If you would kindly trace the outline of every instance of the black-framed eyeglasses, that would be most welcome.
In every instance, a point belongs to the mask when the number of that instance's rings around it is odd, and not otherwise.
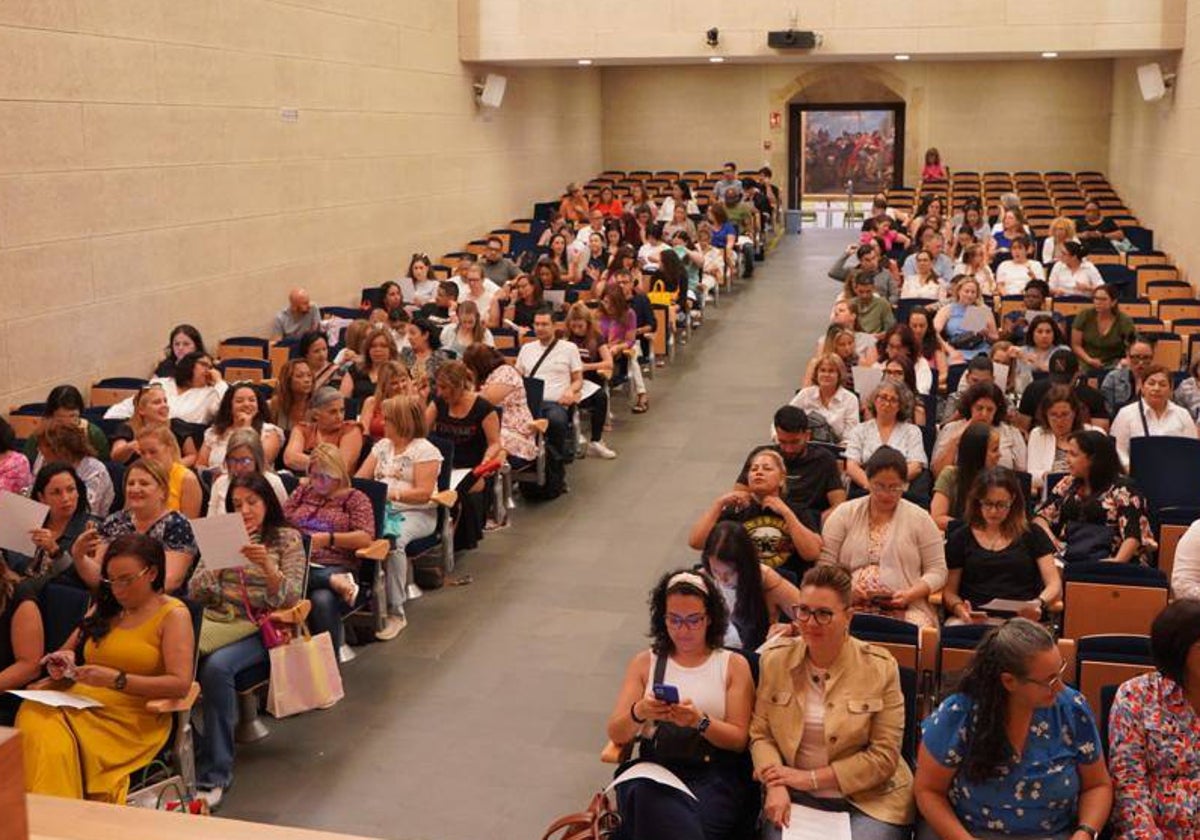
[[[802,604],[797,604],[792,606],[791,610],[792,618],[799,623],[806,623],[811,619],[821,626],[828,625],[832,620],[835,614],[834,611],[828,608],[810,608]]]

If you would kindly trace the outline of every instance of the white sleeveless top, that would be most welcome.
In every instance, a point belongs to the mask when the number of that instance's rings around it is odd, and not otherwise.
[[[728,661],[731,654],[729,650],[721,649],[712,652],[708,659],[697,667],[685,668],[669,658],[662,682],[677,687],[681,701],[689,698],[697,709],[717,720],[724,720],[726,712],[726,689]],[[658,656],[651,654],[645,697],[653,697],[654,674]]]

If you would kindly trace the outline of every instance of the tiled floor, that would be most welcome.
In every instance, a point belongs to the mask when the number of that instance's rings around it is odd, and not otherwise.
[[[853,236],[850,232],[815,230],[784,239],[756,276],[723,301],[668,370],[650,383],[651,411],[634,417],[622,403],[609,444],[620,453],[615,461],[586,460],[570,467],[571,494],[543,506],[520,505],[509,529],[489,535],[480,548],[462,559],[475,584],[433,592],[410,606],[410,627],[395,641],[361,648],[359,658],[342,668],[347,697],[335,709],[269,723],[271,737],[240,750],[223,816],[387,838],[450,840],[539,837],[552,818],[582,806],[612,771],[598,761],[606,720],[628,659],[645,643],[647,592],[662,570],[696,562],[685,535],[704,505],[730,486],[748,449],[765,438],[773,410],[791,397],[826,320],[836,287],[824,272]]]

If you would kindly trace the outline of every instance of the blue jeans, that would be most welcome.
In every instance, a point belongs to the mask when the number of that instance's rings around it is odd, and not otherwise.
[[[972,832],[973,836],[982,840],[1020,840],[1025,837],[1029,840],[1069,840],[1072,833],[1070,831],[1058,834],[1032,835],[1012,835],[993,832],[981,832],[977,830]],[[916,837],[916,840],[940,840],[939,835],[925,822],[919,821]]]
[[[249,667],[269,662],[269,655],[257,633],[212,652],[199,663],[198,676],[203,698],[203,735],[197,734],[198,783],[201,788],[228,787],[231,782],[235,748],[234,731],[238,716],[235,676]]]
[[[570,461],[574,456],[574,444],[571,433],[571,416],[568,408],[556,402],[547,401],[542,403],[542,413],[549,423],[546,437],[548,446],[564,461]]]
[[[329,580],[334,574],[351,573],[351,570],[338,567],[320,567],[312,566],[309,573],[308,597],[312,604],[308,622],[311,632],[315,635],[326,631],[330,633],[335,652],[344,644],[344,633],[342,623],[342,616],[349,612],[349,608],[341,597],[329,588]]]

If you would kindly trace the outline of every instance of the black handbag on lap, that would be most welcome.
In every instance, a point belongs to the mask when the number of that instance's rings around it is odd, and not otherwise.
[[[709,764],[713,759],[715,749],[696,728],[678,726],[669,722],[657,721],[654,733],[650,738],[641,739],[640,756],[667,766],[686,767],[699,767]],[[664,678],[668,659],[666,655],[657,656],[652,685],[661,684]]]

